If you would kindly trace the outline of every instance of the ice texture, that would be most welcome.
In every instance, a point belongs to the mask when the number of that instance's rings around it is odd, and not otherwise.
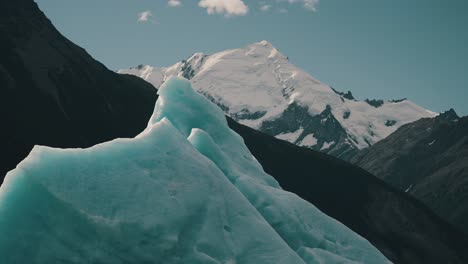
[[[262,167],[245,146],[241,137],[229,128],[223,113],[218,107],[194,91],[187,80],[173,77],[161,87],[155,110],[146,130],[133,139],[118,139],[86,149],[56,149],[37,145],[27,158],[8,174],[0,191],[0,263],[233,263],[288,263],[390,263],[387,259],[367,241],[296,195],[282,190],[277,181],[263,171]]]

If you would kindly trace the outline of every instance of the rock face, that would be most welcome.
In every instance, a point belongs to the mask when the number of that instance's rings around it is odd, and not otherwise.
[[[17,0],[13,1],[0,1],[0,99],[1,133],[0,142],[1,146],[0,183],[3,179],[4,175],[26,156],[35,144],[59,147],[86,147],[119,137],[133,137],[144,129],[153,109],[157,94],[152,86],[139,78],[114,73],[88,55],[86,51],[72,43],[59,33],[32,0]]]
[[[468,237],[435,214],[425,205],[403,192],[391,187],[364,170],[334,157],[280,140],[242,125],[228,118],[230,127],[244,138],[245,144],[262,165],[265,171],[276,179],[285,190],[295,193],[316,206],[325,213],[343,223],[359,234],[367,239],[391,260],[395,263],[421,264],[434,263],[467,263],[468,257],[466,250],[468,243]]]
[[[141,65],[137,67],[119,72],[137,75],[158,87],[170,76],[181,76],[190,79],[196,89],[223,109],[226,114],[241,123],[289,142],[331,154],[344,159],[349,158],[358,150],[369,146],[384,138],[404,124],[426,117],[432,117],[437,115],[405,99],[388,101],[380,100],[357,101],[350,92],[342,93],[322,83],[289,62],[288,58],[280,53],[270,42],[262,41],[243,48],[229,50],[210,55],[198,53],[170,67],[162,68]]]
[[[459,118],[454,111],[450,110],[437,117],[423,119],[403,126],[387,138],[367,149],[360,151],[351,161],[399,189],[407,192],[425,203],[441,216],[459,227],[468,233],[467,221],[468,223],[468,117]]]

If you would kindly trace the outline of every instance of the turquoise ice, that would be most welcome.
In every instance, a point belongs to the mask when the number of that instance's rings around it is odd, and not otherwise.
[[[86,149],[56,149],[37,145],[27,158],[8,174],[0,191],[0,263],[228,263],[232,264],[295,263],[390,263],[387,259],[367,241],[296,195],[282,190],[278,183],[266,173],[245,146],[241,137],[229,129],[222,111],[192,89],[188,81],[174,77],[159,89],[159,98],[153,115],[146,130],[133,139],[119,139]]]

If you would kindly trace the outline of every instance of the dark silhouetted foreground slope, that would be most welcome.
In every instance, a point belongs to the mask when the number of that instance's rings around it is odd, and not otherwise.
[[[248,148],[263,166],[265,171],[276,178],[284,189],[295,193],[313,204],[325,213],[343,223],[368,240],[372,243],[391,260],[396,263],[467,263],[468,257],[466,250],[468,243],[467,237],[436,215],[420,202],[406,194],[391,187],[364,170],[333,157],[310,149],[300,147],[259,132],[228,119],[230,127],[243,137]]]
[[[0,5],[0,148],[1,155],[0,183],[6,172],[14,168],[29,152],[34,144],[61,147],[86,147],[119,137],[132,137],[144,129],[153,109],[156,96],[154,88],[143,80],[132,76],[119,75],[111,71],[88,55],[86,51],[72,43],[60,34],[32,0],[17,0],[11,1],[1,0]]]
[[[450,110],[434,118],[426,118],[403,126],[387,138],[367,149],[360,151],[351,161],[392,185],[407,192],[423,202],[444,218],[461,228],[468,234],[468,183],[468,117],[459,118],[454,111]]]

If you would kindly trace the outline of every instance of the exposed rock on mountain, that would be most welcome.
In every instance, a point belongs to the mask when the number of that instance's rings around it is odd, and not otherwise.
[[[452,109],[434,118],[426,118],[403,126],[387,138],[370,147],[359,152],[351,161],[369,171],[399,189],[407,192],[425,203],[441,216],[461,228],[468,234],[468,184],[468,117],[459,118],[456,112]]]

